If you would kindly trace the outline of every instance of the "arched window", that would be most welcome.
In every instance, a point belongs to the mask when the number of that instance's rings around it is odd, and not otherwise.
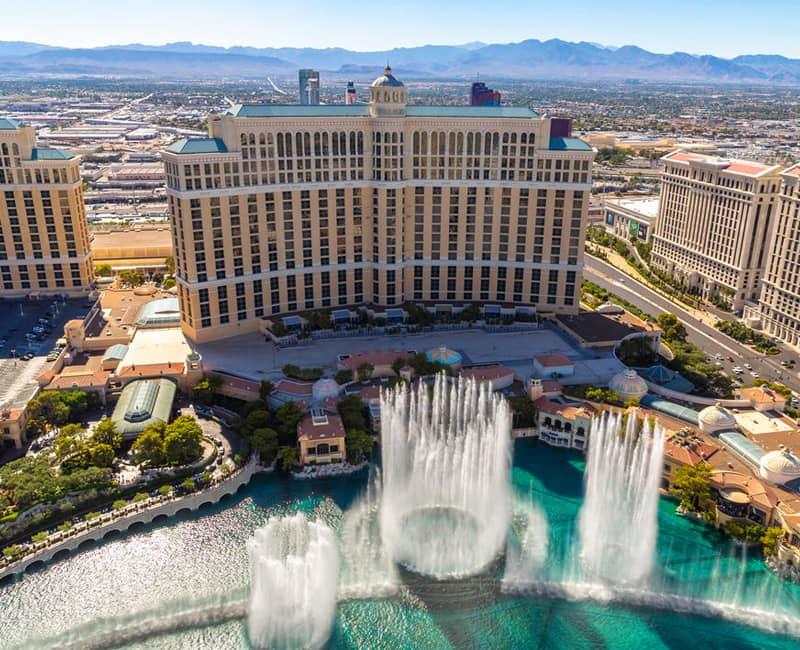
[[[244,133],[242,133],[240,137],[240,141],[241,145],[247,145],[247,135]]]

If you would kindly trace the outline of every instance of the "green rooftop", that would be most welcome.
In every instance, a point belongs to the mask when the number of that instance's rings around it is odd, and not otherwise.
[[[225,144],[221,139],[215,138],[200,138],[198,139],[182,139],[178,140],[167,147],[165,151],[178,154],[195,154],[218,153],[227,153],[227,148]]]
[[[13,130],[17,129],[20,125],[16,120],[9,118],[0,118],[0,130]]]
[[[113,412],[112,419],[123,438],[131,439],[141,434],[148,426],[157,422],[169,422],[176,390],[176,384],[168,378],[136,380],[126,385],[122,392]]]
[[[34,161],[41,160],[55,161],[56,160],[68,160],[74,158],[73,155],[60,149],[52,148],[33,148],[32,151],[30,160]]]
[[[225,111],[227,115],[244,118],[283,117],[370,117],[370,104],[327,105],[238,104]],[[538,114],[526,107],[494,106],[475,107],[471,106],[426,106],[415,105],[406,107],[406,117],[448,117],[471,118],[538,118]]]
[[[579,138],[573,137],[554,137],[550,139],[550,144],[549,149],[559,151],[563,150],[576,151],[590,151],[593,149],[590,145]]]

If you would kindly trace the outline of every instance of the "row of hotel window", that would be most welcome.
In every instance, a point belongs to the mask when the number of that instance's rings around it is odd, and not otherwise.
[[[16,258],[21,259],[31,256],[37,259],[43,259],[45,251],[41,242],[40,225],[47,232],[47,257],[61,257],[59,245],[59,231],[63,232],[63,236],[67,249],[67,257],[77,257],[77,244],[72,222],[68,196],[66,192],[56,193],[60,209],[59,229],[54,216],[51,196],[49,191],[39,192],[40,206],[35,205],[33,193],[29,191],[22,192],[23,201],[22,206],[26,219],[24,231],[29,233],[30,246],[26,245],[14,192],[6,191],[5,196],[5,205],[8,225],[4,228],[5,218],[0,223],[0,259]],[[88,250],[88,236],[79,226],[79,238]],[[13,251],[7,248],[6,237],[9,233],[13,242]]]
[[[80,263],[69,263],[70,278],[65,277],[65,264],[56,263],[47,265],[39,264],[34,265],[35,277],[31,278],[28,265],[22,265],[15,267],[0,265],[0,276],[2,274],[3,288],[7,290],[24,289],[50,288],[54,286],[59,287],[80,287],[84,285],[81,275]],[[17,269],[16,278],[12,272],[13,268]],[[68,278],[71,284],[66,284]],[[52,271],[48,276],[48,269]]]
[[[514,269],[513,279],[507,278],[508,270],[504,267],[496,268],[496,277],[491,277],[492,267],[482,267],[478,284],[473,285],[473,267],[463,267],[463,278],[456,278],[457,267],[448,266],[446,281],[440,285],[440,267],[430,267],[430,277],[424,277],[424,266],[414,266],[413,300],[449,300],[469,301],[473,300],[555,305],[562,301],[566,305],[575,305],[576,271],[566,271],[532,269],[527,283],[524,279],[524,269]],[[284,281],[274,276],[268,280],[271,313],[276,314],[316,308],[364,303],[364,275],[372,279],[373,297],[385,296],[385,304],[394,305],[404,302],[396,292],[396,276],[393,270],[379,272],[369,269],[356,269],[349,271],[339,271],[337,275],[337,295],[332,294],[331,274],[326,272],[285,277]],[[242,282],[198,290],[200,327],[210,327],[212,323],[210,300],[215,298],[220,325],[231,322],[232,311],[238,321],[263,317],[265,313],[265,286],[268,281],[256,280],[250,283],[252,301],[249,309],[246,283]],[[188,291],[182,285],[183,305],[190,324],[194,327],[194,317]],[[559,284],[564,281],[563,292],[559,301]],[[298,291],[302,292],[303,300],[298,300]],[[318,276],[319,286],[315,288],[315,280]],[[297,277],[302,280],[298,288]]]

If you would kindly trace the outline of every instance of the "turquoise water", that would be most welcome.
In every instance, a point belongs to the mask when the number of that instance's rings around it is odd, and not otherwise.
[[[89,642],[112,629],[127,630],[148,617],[164,619],[216,598],[228,603],[245,600],[249,578],[244,541],[275,512],[298,508],[334,518],[364,490],[367,472],[356,478],[319,481],[296,481],[261,475],[237,496],[196,514],[139,530],[85,550],[0,588],[0,647],[37,647],[36,638]],[[728,620],[676,613],[652,604],[647,606],[577,599],[571,591],[564,597],[503,594],[483,578],[445,586],[419,581],[408,586],[419,598],[340,602],[330,648],[680,648],[694,646],[736,648],[797,648],[798,640]],[[723,544],[712,530],[674,514],[674,504],[663,499],[660,505],[657,564],[652,591],[666,590],[684,596],[738,601],[743,607],[756,605],[800,618],[800,589],[775,579],[758,556],[744,559],[734,547]],[[517,443],[513,481],[517,493],[538,503],[548,515],[550,546],[542,578],[553,581],[570,580],[576,517],[582,501],[583,456],[524,440]],[[143,636],[124,647],[138,649],[187,648],[249,648],[242,619],[150,637]]]

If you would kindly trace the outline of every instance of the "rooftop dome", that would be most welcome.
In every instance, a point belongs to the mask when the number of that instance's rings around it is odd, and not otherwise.
[[[641,377],[634,370],[628,369],[612,377],[609,383],[609,388],[620,396],[622,400],[633,398],[639,399],[648,393],[648,388],[645,380]]]
[[[312,387],[312,396],[315,401],[324,401],[325,399],[338,397],[341,391],[341,387],[335,380],[328,378],[322,378],[315,382]]]
[[[701,411],[698,416],[699,424],[701,431],[709,433],[725,429],[736,428],[736,420],[733,414],[719,403],[707,407]]]
[[[462,355],[459,353],[444,346],[432,349],[426,352],[427,361],[441,363],[450,366],[458,366],[462,360]]]
[[[376,79],[371,83],[371,87],[404,87],[404,84],[393,75],[391,67],[387,65],[384,70],[384,74]]]
[[[778,484],[783,484],[800,478],[800,459],[790,449],[784,448],[767,453],[763,456],[759,464],[761,477]]]

